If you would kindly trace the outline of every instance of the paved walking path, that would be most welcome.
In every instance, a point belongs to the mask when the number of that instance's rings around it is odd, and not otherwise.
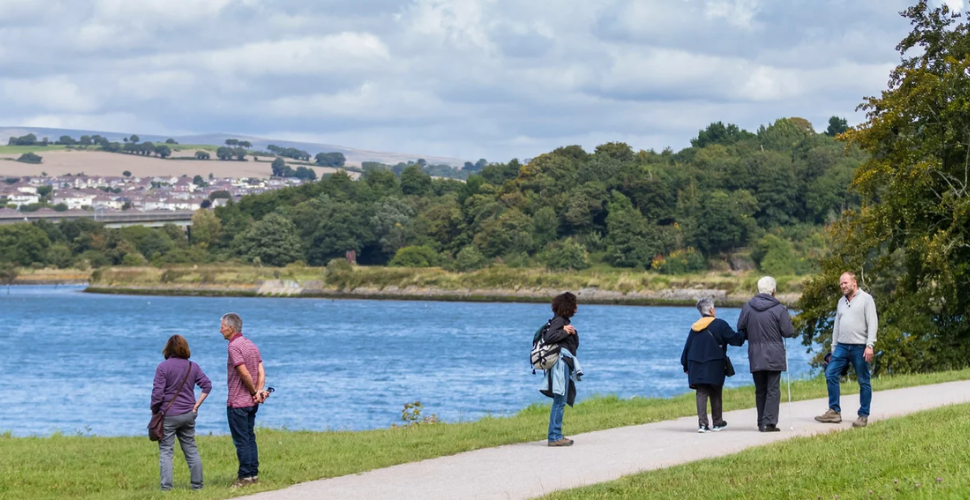
[[[827,398],[792,403],[791,420],[787,402],[782,402],[779,426],[783,431],[775,433],[761,433],[756,430],[756,409],[731,411],[723,414],[730,427],[720,433],[698,434],[696,416],[575,435],[575,445],[568,448],[549,448],[544,441],[497,447],[389,467],[359,474],[303,483],[285,489],[253,495],[259,499],[338,499],[397,500],[401,498],[440,499],[526,499],[552,492],[611,480],[641,471],[662,468],[697,460],[730,454],[781,440],[850,428],[858,409],[858,395],[842,397],[843,422],[837,425],[816,423],[813,418],[827,409]],[[970,380],[933,385],[874,392],[870,422],[952,404],[970,402]],[[569,412],[567,408],[563,430],[569,430]],[[787,395],[782,383],[783,399]]]

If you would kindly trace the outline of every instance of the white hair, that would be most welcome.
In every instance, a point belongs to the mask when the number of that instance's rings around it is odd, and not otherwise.
[[[762,294],[769,294],[775,293],[777,284],[775,279],[769,276],[765,276],[760,279],[757,284],[758,292]]]
[[[714,300],[709,297],[703,297],[696,302],[696,307],[702,316],[710,316],[712,310],[714,306]]]

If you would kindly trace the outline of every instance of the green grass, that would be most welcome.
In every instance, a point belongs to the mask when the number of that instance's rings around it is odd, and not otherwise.
[[[47,151],[62,151],[67,149],[67,146],[60,145],[38,146],[18,146],[4,145],[0,147],[0,154],[23,154],[28,152],[41,153]]]
[[[548,419],[548,405],[533,405],[508,418],[488,418],[466,423],[423,425],[358,432],[304,432],[262,429],[258,433],[261,466],[259,486],[245,493],[276,489],[304,481],[337,476],[499,445],[540,440],[545,437]],[[143,437],[92,437],[59,435],[41,438],[14,438],[8,435],[0,437],[0,499],[38,498],[162,498],[158,485],[157,446]],[[691,415],[695,412],[694,396],[687,394],[667,399],[599,397],[585,401],[567,410],[564,429],[570,435],[602,429],[660,421]],[[234,478],[237,465],[231,440],[226,436],[200,436],[198,440],[205,468],[206,490],[196,495],[188,490],[188,474],[180,453],[176,452],[175,491],[163,498],[227,498],[235,495],[227,488]],[[930,374],[885,377],[873,380],[874,389],[878,390],[970,379],[970,369]],[[799,400],[823,397],[826,393],[824,380],[817,378],[792,383],[792,396]],[[749,408],[754,404],[753,387],[744,387],[724,391],[725,409]],[[857,384],[846,384],[842,391],[847,394],[858,391]],[[203,406],[202,411],[219,411],[218,404],[213,403]],[[434,408],[426,408],[425,413],[433,413]]]
[[[749,450],[736,454],[633,475],[619,480],[552,494],[544,498],[551,500],[584,499],[836,499],[895,499],[899,498],[936,499],[970,499],[970,403],[935,409],[875,423],[864,429],[799,438]]]

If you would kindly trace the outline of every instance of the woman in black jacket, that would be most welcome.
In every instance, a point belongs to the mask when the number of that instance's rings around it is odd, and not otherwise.
[[[552,303],[552,310],[555,314],[544,336],[545,342],[560,345],[561,350],[566,350],[575,357],[579,344],[578,333],[570,323],[570,319],[578,310],[577,299],[574,294],[567,292],[555,297]],[[546,375],[549,382],[548,390],[540,391],[545,395],[553,398],[548,433],[548,445],[555,447],[573,445],[573,440],[565,438],[562,433],[562,421],[566,404],[572,406],[576,395],[576,388],[570,376],[574,368],[571,357],[561,356],[559,363],[565,364],[565,374],[566,390],[564,395],[552,394],[551,376]]]
[[[697,308],[703,317],[694,324],[690,331],[682,354],[681,361],[684,370],[688,375],[689,386],[696,390],[696,399],[699,427],[698,432],[703,433],[722,430],[728,425],[722,418],[722,391],[726,375],[727,359],[727,344],[741,346],[745,338],[733,330],[726,321],[715,318],[714,302],[712,298],[702,298],[697,303]],[[713,430],[709,425],[707,415],[707,402],[710,398],[713,424]]]

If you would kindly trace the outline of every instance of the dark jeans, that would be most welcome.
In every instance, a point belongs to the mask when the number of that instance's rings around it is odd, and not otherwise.
[[[847,344],[838,343],[825,372],[829,398],[829,407],[833,410],[841,413],[840,404],[840,378],[841,372],[846,365],[851,363],[855,369],[860,389],[860,402],[861,406],[858,413],[859,416],[868,417],[870,413],[870,408],[872,393],[870,379],[869,364],[864,360],[865,345]]]
[[[704,384],[696,384],[696,395],[697,411],[699,426],[708,426],[707,409],[707,402],[710,398],[711,414],[714,426],[717,426],[723,422],[722,413],[722,392],[723,386],[719,386]]]
[[[233,443],[236,449],[239,466],[237,478],[246,478],[258,476],[258,452],[255,431],[255,417],[258,409],[258,405],[244,408],[237,408],[227,407],[228,421]]]
[[[752,375],[755,383],[756,401],[759,428],[764,426],[771,425],[776,426],[778,422],[781,393],[780,388],[781,372],[777,371],[754,371]]]

